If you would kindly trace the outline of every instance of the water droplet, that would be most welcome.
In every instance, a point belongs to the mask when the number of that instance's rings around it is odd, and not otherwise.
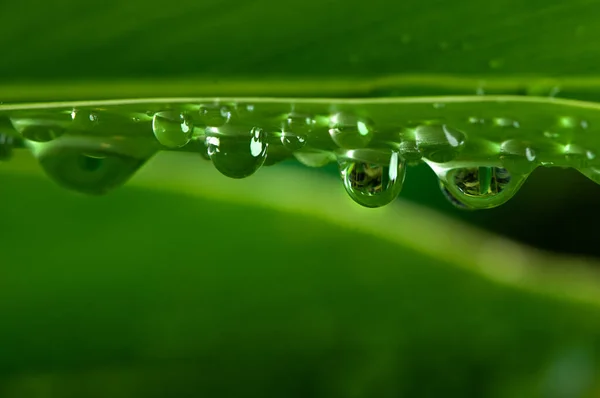
[[[433,108],[436,109],[442,109],[446,107],[445,103],[441,103],[435,102],[437,103],[433,103]]]
[[[468,122],[471,124],[484,124],[485,122],[486,121],[482,118],[472,116],[468,118]]]
[[[373,208],[385,205],[396,199],[402,188],[405,175],[405,165],[398,152],[390,150],[365,149],[347,151],[339,160],[340,172],[346,190],[352,199],[363,206]]]
[[[506,127],[519,128],[520,126],[519,122],[515,120],[508,118],[495,118],[494,117],[493,122],[496,126],[502,127]]]
[[[549,131],[544,131],[543,135],[547,138],[554,139],[560,138],[559,137],[560,135],[558,133]]]
[[[423,156],[430,161],[437,163],[444,163],[453,160],[459,154],[463,147],[466,139],[465,134],[458,130],[452,128],[446,125],[425,125],[417,127],[415,131],[416,141],[417,147]]]
[[[330,118],[330,127],[329,132],[333,140],[340,148],[353,149],[362,148],[367,146],[372,138],[373,134],[373,125],[369,120],[345,113],[337,113]]]
[[[86,110],[77,109],[73,109],[71,113],[71,118],[73,122],[73,125],[81,129],[87,129],[93,127],[98,121],[98,115],[94,112]]]
[[[496,207],[508,201],[518,190],[518,189],[526,179],[526,175],[515,179],[507,169],[496,167],[471,167],[467,168],[459,168],[446,171],[445,175],[440,179],[442,192],[456,207],[471,209],[486,209]]]
[[[417,146],[416,142],[412,140],[404,140],[398,145],[398,150],[402,158],[406,160],[410,164],[415,164],[421,162],[422,155]]]
[[[303,136],[298,136],[287,132],[283,132],[281,138],[281,142],[284,147],[290,151],[296,151],[300,149],[304,146],[306,142],[306,138]]]
[[[142,158],[132,156],[103,144],[101,142],[80,137],[66,137],[47,143],[33,143],[32,148],[41,166],[49,177],[61,186],[84,194],[95,195],[102,195],[125,183],[145,162],[149,155]]]
[[[564,146],[564,150],[565,158],[569,163],[571,167],[576,168],[585,168],[587,165],[589,160],[588,155],[589,151],[587,151],[582,147],[578,145],[574,144],[569,144]]]
[[[199,117],[202,124],[206,126],[213,127],[220,127],[228,123],[232,117],[232,113],[231,109],[227,106],[223,106],[214,104],[216,105],[204,105],[200,106],[199,111]]]
[[[536,153],[529,143],[518,140],[508,140],[502,143],[500,147],[500,160],[504,168],[508,169],[513,173],[530,174],[537,165],[536,162]]]
[[[243,178],[249,176],[258,170],[263,164],[267,156],[267,135],[261,128],[253,128],[245,133],[243,132],[245,128],[239,127],[230,127],[226,129],[212,128],[206,128],[206,144],[208,149],[208,153],[216,169],[226,176],[233,178]]]
[[[12,136],[5,134],[0,133],[0,161],[9,160],[12,155],[12,151],[13,147],[14,139]]]
[[[293,113],[291,113],[286,118],[282,126],[282,132],[281,141],[284,147],[290,151],[295,151],[301,149],[306,143],[307,136],[312,130],[316,122],[311,116]]]
[[[64,134],[65,132],[72,123],[72,119],[70,114],[55,112],[53,113],[30,117],[24,117],[16,116],[11,118],[11,122],[15,130],[21,134],[25,139],[36,142],[48,142],[57,138]]]
[[[483,87],[482,86],[478,86],[480,87],[477,87],[476,91],[476,95],[481,96],[485,95],[485,91]]]
[[[330,152],[313,149],[302,149],[302,150],[294,152],[293,155],[299,162],[306,166],[311,167],[322,167],[336,160],[336,158],[334,154]]]
[[[193,132],[193,125],[186,115],[173,111],[167,111],[165,112],[159,112],[154,115],[152,123],[152,128],[155,136],[161,145],[171,148],[177,148],[185,146],[191,140]]]

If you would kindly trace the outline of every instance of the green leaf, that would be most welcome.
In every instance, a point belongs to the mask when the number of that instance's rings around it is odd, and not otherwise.
[[[250,396],[372,396],[375,390],[382,396],[414,395],[424,391],[431,396],[468,396],[476,391],[479,396],[542,396],[546,390],[561,388],[552,371],[565,363],[580,374],[570,391],[593,391],[597,371],[586,355],[596,353],[599,334],[600,291],[591,262],[546,255],[446,218],[421,207],[404,202],[375,210],[358,207],[345,196],[341,187],[329,177],[282,166],[262,170],[249,180],[229,180],[193,155],[161,153],[135,176],[130,185],[100,200],[71,194],[42,178],[30,155],[18,151],[14,160],[0,168],[0,195],[5,210],[2,217],[1,341],[8,342],[0,359],[2,397],[71,396],[105,396],[144,397],[201,395]]]

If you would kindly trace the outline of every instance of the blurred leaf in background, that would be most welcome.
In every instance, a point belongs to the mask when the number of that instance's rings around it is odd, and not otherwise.
[[[359,208],[344,196],[339,181],[324,171],[298,169],[298,165],[277,165],[243,181],[227,180],[192,156],[156,156],[129,185],[103,198],[86,198],[59,189],[43,178],[31,156],[19,152],[12,161],[0,164],[0,198],[3,208],[0,250],[0,397],[194,397],[198,396],[267,397],[590,397],[599,396],[600,300],[596,260],[577,257],[600,255],[593,228],[599,215],[596,205],[600,187],[569,170],[537,170],[512,202],[496,210],[459,214],[440,194],[435,175],[423,165],[409,169],[402,200],[378,211]],[[600,1],[494,1],[490,3],[426,1],[184,1],[167,4],[135,0],[94,2],[24,0],[0,3],[0,102],[164,96],[250,95],[320,96],[526,94],[597,100],[600,86],[597,74]],[[495,232],[556,253],[550,255],[496,236]]]

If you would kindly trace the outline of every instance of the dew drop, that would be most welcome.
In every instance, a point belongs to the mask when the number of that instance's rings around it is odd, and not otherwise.
[[[404,140],[398,145],[398,150],[402,158],[406,160],[410,164],[415,164],[421,162],[422,155],[417,146],[416,142],[412,140]]]
[[[526,179],[526,174],[516,179],[507,169],[496,167],[468,167],[448,170],[440,180],[442,192],[450,201],[454,205],[459,208],[474,209],[486,209],[496,207],[504,203],[514,196],[518,189]]]
[[[520,126],[519,122],[515,120],[508,118],[496,118],[492,120],[494,121],[493,122],[496,126],[508,128],[507,127],[515,128],[519,128]]]
[[[204,105],[200,106],[199,111],[199,118],[202,124],[206,126],[213,127],[219,127],[223,126],[229,122],[232,116],[232,110],[227,106],[223,106],[214,104],[216,105]]]
[[[106,145],[102,142],[87,138],[66,136],[52,142],[46,143],[32,143],[33,151],[45,173],[60,186],[81,193],[91,195],[102,195],[124,184],[145,162],[151,155],[140,157],[129,154],[124,151],[115,150],[114,146]]]
[[[367,146],[371,140],[373,135],[373,125],[369,120],[357,117],[354,115],[346,113],[337,113],[330,118],[330,126],[329,133],[332,139],[340,148],[353,149],[362,148]]]
[[[30,117],[21,117],[19,116],[11,117],[11,122],[15,130],[21,134],[23,138],[35,142],[49,142],[63,135],[73,122],[70,114],[55,112],[53,113]]]
[[[316,123],[315,119],[310,116],[294,113],[290,113],[286,118],[282,126],[281,144],[290,151],[295,151],[301,149],[305,144],[307,139],[307,135],[311,132]]]
[[[574,168],[583,168],[587,167],[588,162],[589,158],[588,157],[589,151],[587,151],[582,147],[578,145],[574,144],[569,144],[564,147],[565,160],[567,160],[570,166]]]
[[[560,138],[559,137],[560,135],[558,133],[550,131],[544,131],[543,135],[547,138],[554,139]]]
[[[221,129],[213,127],[206,128],[206,144],[208,149],[208,153],[216,169],[226,176],[233,178],[243,178],[251,175],[257,171],[263,164],[267,156],[267,150],[268,146],[267,135],[262,129],[255,127],[244,133],[244,128],[229,127],[226,129]]]
[[[346,190],[352,199],[363,206],[373,208],[385,205],[396,199],[402,188],[406,170],[404,162],[397,151],[372,149],[349,150],[339,158],[340,173]]]
[[[153,117],[152,124],[152,128],[155,136],[161,145],[170,148],[179,148],[184,146],[190,142],[193,132],[193,125],[186,115],[173,111],[167,111],[165,112],[158,112]]]
[[[294,152],[293,155],[299,162],[306,166],[311,167],[322,167],[336,160],[336,158],[334,154],[330,152],[313,149],[304,149]]]
[[[415,132],[417,148],[426,159],[436,163],[444,163],[453,160],[459,154],[463,147],[466,139],[465,134],[458,130],[452,128],[446,125],[424,125],[417,127]]]
[[[282,132],[281,142],[284,147],[290,151],[296,151],[300,149],[304,146],[306,142],[306,138],[303,136],[294,135],[294,134],[286,132]]]
[[[98,115],[94,112],[78,109],[73,109],[71,113],[71,118],[73,122],[73,125],[81,129],[86,129],[91,128],[98,123]]]
[[[529,144],[529,143],[514,139],[515,140],[508,140],[502,143],[500,147],[500,160],[504,168],[508,169],[513,173],[530,174],[537,165],[536,162],[536,154],[534,149]]]

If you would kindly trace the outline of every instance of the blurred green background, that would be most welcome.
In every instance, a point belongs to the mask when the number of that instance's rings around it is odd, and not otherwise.
[[[383,209],[361,209],[345,196],[335,166],[312,171],[291,162],[263,169],[245,181],[233,181],[221,176],[198,157],[158,154],[124,187],[102,198],[88,198],[60,189],[43,176],[32,156],[18,150],[11,161],[0,163],[0,199],[3,209],[0,237],[0,397],[444,397],[600,397],[600,287],[598,283],[597,205],[600,187],[573,170],[537,169],[514,199],[500,208],[478,212],[458,212],[440,194],[435,175],[424,165],[409,169],[401,200]],[[164,96],[323,96],[525,94],[597,100],[600,87],[597,71],[600,4],[599,0],[458,2],[426,1],[260,1],[98,2],[24,0],[0,2],[0,102]]]

